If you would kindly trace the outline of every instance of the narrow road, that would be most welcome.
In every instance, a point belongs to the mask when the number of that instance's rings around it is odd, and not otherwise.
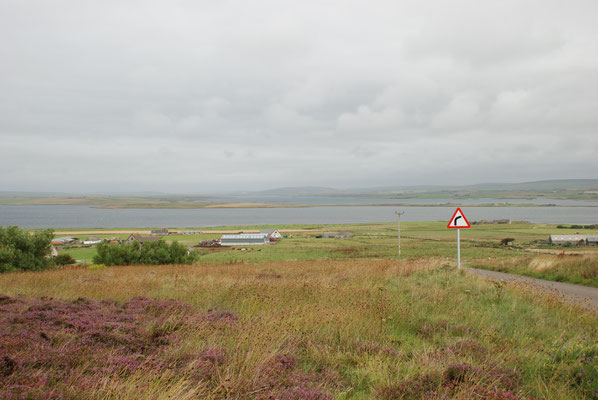
[[[524,283],[546,290],[552,291],[567,301],[572,302],[585,308],[598,311],[598,288],[591,287],[567,283],[550,281],[523,276],[493,271],[471,268],[467,268],[468,271],[475,275],[494,280],[513,281]]]

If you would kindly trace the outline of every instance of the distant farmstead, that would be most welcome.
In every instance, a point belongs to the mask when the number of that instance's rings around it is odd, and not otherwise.
[[[222,246],[228,246],[251,245],[265,245],[269,243],[269,238],[267,234],[263,233],[257,233],[253,234],[246,234],[222,235],[220,242]]]
[[[168,229],[164,228],[160,229],[154,230],[151,231],[151,235],[168,235],[169,233]]]

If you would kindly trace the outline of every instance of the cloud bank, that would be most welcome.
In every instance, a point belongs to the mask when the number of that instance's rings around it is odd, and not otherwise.
[[[144,190],[195,192],[259,189],[281,186],[321,185],[340,187],[425,184],[466,184],[490,181],[515,181],[564,178],[595,178],[598,165],[598,33],[598,4],[593,0],[564,2],[551,0],[503,1],[496,4],[471,0],[403,2],[381,0],[374,2],[357,1],[301,2],[273,1],[29,1],[7,0],[0,3],[0,185],[3,190],[119,191]]]

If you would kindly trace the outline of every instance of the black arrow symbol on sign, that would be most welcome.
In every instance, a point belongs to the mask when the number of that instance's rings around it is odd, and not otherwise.
[[[454,220],[454,225],[457,226],[457,220],[463,217],[461,216],[457,216]]]

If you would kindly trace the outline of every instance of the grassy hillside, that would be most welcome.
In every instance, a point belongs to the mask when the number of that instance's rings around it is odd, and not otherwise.
[[[497,285],[455,271],[439,259],[396,261],[336,261],[260,263],[206,263],[194,266],[138,266],[0,274],[0,336],[2,340],[0,363],[0,399],[20,398],[153,399],[485,399],[590,399],[598,397],[598,321],[595,316],[559,303],[550,296],[522,288]]]

